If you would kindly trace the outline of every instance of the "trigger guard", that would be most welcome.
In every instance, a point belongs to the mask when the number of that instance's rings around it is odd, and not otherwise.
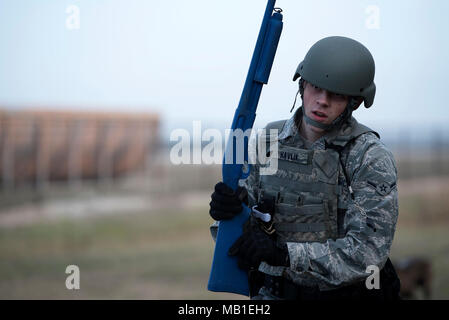
[[[251,164],[244,164],[242,167],[242,174],[241,179],[246,179],[250,175],[251,169]],[[247,167],[247,171],[243,170],[246,168],[244,167]]]

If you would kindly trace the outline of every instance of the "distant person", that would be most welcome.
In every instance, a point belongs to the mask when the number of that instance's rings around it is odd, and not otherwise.
[[[242,187],[234,191],[221,182],[216,185],[210,205],[210,216],[216,220],[230,219],[241,212],[243,199],[246,191],[248,204],[253,209],[242,235],[230,248],[229,254],[237,257],[239,267],[249,272],[250,295],[252,299],[288,299],[311,300],[340,299],[365,299],[394,300],[399,298],[399,280],[389,258],[389,254],[395,231],[398,214],[397,171],[393,155],[380,140],[376,132],[356,121],[352,114],[362,103],[368,108],[373,104],[376,88],[374,81],[375,65],[371,53],[360,42],[344,37],[327,37],[314,44],[296,70],[293,80],[299,79],[299,91],[303,104],[290,119],[269,123],[265,129],[278,129],[278,171],[272,175],[260,175],[260,165],[252,166],[250,177],[241,183]],[[376,266],[380,271],[380,288],[368,290],[366,283],[368,266]],[[257,217],[257,212],[268,213],[272,216],[271,224],[264,223]],[[217,222],[210,229],[215,237]]]

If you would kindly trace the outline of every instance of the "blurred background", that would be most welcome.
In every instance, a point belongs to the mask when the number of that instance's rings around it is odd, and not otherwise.
[[[223,133],[229,127],[238,103],[267,1],[229,1],[75,0],[0,0],[0,299],[242,299],[238,295],[210,292],[206,289],[214,246],[209,231],[208,205],[214,184],[221,179],[221,164],[172,164],[169,151],[177,141],[176,128],[192,134],[195,121],[200,121],[201,130],[216,129]],[[307,1],[279,0],[276,4],[284,10],[284,28],[270,79],[261,96],[255,128],[260,128],[270,121],[288,118],[298,86],[291,81],[295,70],[311,45],[323,37],[337,35],[352,37],[367,46],[375,58],[377,94],[372,109],[359,108],[354,115],[361,122],[379,132],[384,142],[394,152],[399,172],[399,219],[391,256],[400,274],[405,294],[418,299],[449,299],[449,289],[449,116],[445,97],[449,50],[447,38],[449,2],[441,0],[373,1],[348,0],[341,2],[327,0]],[[65,285],[68,265],[77,265],[80,271],[80,290],[68,290]]]

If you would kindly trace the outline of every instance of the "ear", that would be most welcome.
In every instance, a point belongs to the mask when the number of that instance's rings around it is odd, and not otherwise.
[[[357,110],[363,101],[363,97],[359,97],[357,100],[355,107],[353,109],[354,111]]]

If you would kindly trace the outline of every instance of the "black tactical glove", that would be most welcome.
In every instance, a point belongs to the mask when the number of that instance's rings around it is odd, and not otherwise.
[[[215,190],[211,196],[212,200],[210,203],[210,216],[216,221],[232,219],[235,216],[242,212],[243,208],[242,203],[248,204],[248,197],[247,190],[242,187],[238,187],[236,191],[235,191],[222,182],[220,182],[215,185]]]
[[[238,260],[238,265],[240,269],[248,270],[251,268],[257,268],[262,261],[265,261],[269,264],[275,266],[289,266],[289,258],[287,246],[285,245],[281,248],[277,247],[274,239],[263,231],[257,226],[251,226],[244,231],[244,232],[231,247],[227,253],[231,256],[237,256]]]

